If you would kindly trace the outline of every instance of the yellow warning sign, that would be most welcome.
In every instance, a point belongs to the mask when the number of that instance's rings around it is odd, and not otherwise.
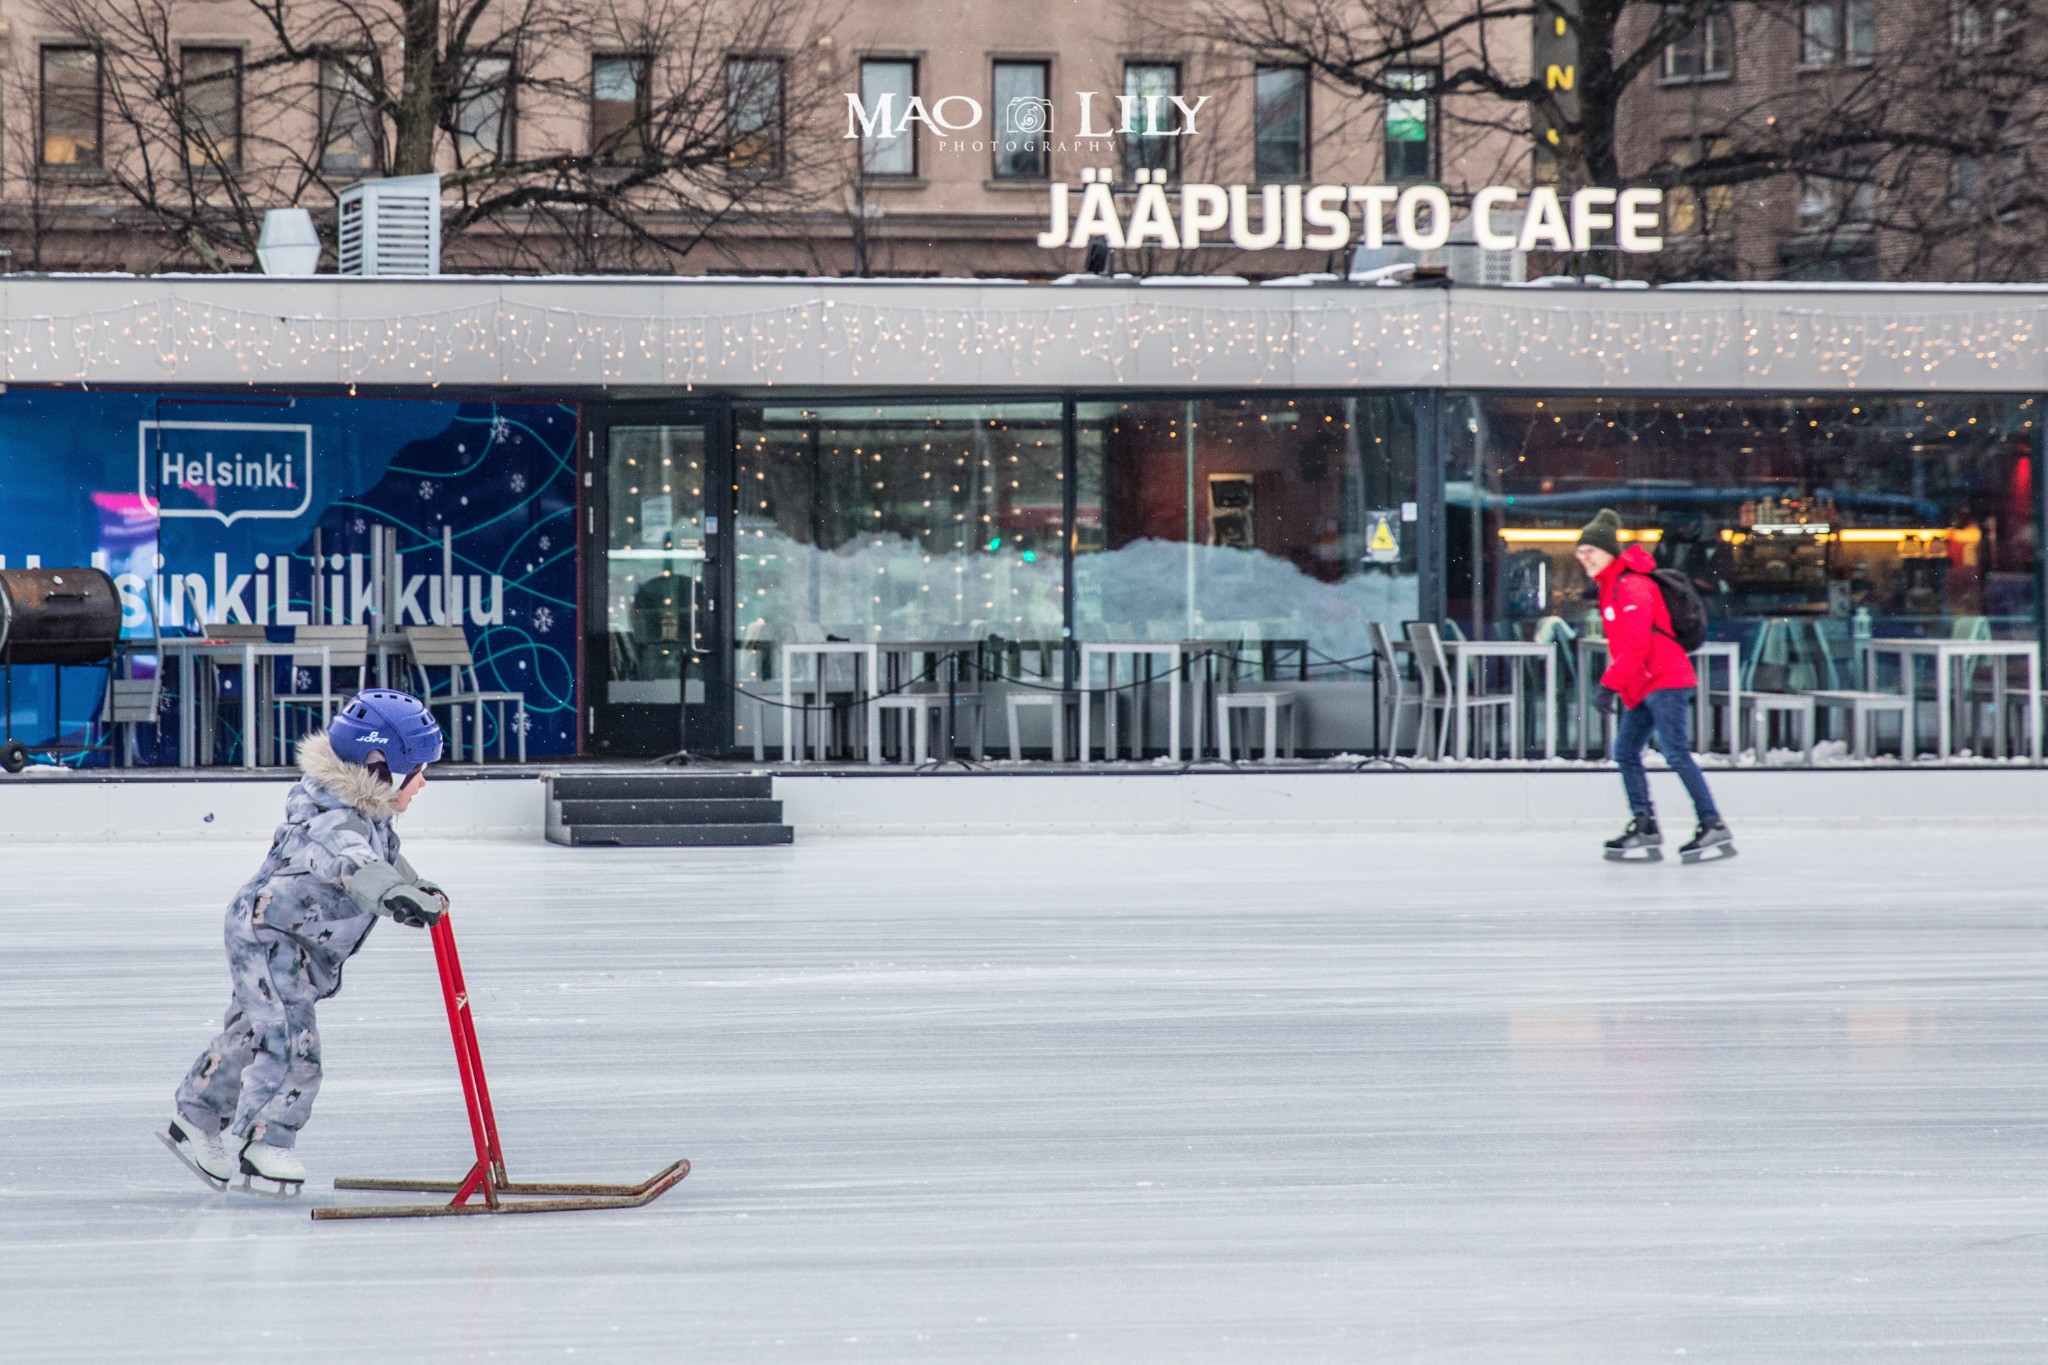
[[[1386,510],[1369,512],[1367,516],[1369,526],[1366,542],[1366,560],[1371,563],[1390,564],[1397,563],[1401,554],[1397,529],[1396,511]]]

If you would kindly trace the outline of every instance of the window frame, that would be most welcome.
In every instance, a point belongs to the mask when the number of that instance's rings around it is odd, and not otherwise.
[[[726,98],[725,110],[728,147],[726,168],[728,173],[739,177],[763,180],[780,179],[786,172],[787,102],[787,60],[774,52],[729,52],[725,59]],[[740,88],[734,84],[734,69],[741,66],[767,67],[773,69],[774,97],[771,121],[767,126],[769,155],[765,164],[755,161],[737,163],[733,156],[744,135],[737,126],[740,113],[736,94]]]
[[[188,116],[193,112],[188,87],[191,81],[186,68],[187,60],[197,54],[224,55],[232,58],[232,77],[223,83],[230,88],[233,114],[233,133],[232,148],[218,163],[229,170],[241,170],[245,138],[244,102],[244,78],[245,48],[233,44],[198,42],[178,45],[180,99]],[[194,161],[190,128],[180,126],[187,170],[212,170],[216,163],[205,157]],[[209,76],[204,83],[212,86],[216,81]]]
[[[1438,177],[1442,165],[1440,97],[1442,73],[1438,67],[1412,66],[1391,66],[1382,73],[1382,83],[1389,91],[1383,102],[1381,144],[1382,168],[1388,183],[1415,184],[1433,183]],[[1389,150],[1397,144],[1391,134],[1395,104],[1421,102],[1425,107],[1423,142],[1427,167],[1421,175],[1396,175]],[[1406,87],[1407,96],[1398,98],[1392,94],[1397,77],[1425,77],[1426,85]]]
[[[589,133],[589,155],[600,165],[627,165],[648,153],[646,132],[651,110],[652,55],[644,51],[626,50],[597,50],[590,53],[587,113]],[[611,106],[625,102],[617,100],[598,100],[599,67],[614,63],[631,65],[635,74],[631,116],[626,123],[611,133],[600,137],[598,110],[600,102]],[[632,145],[630,155],[626,155],[629,141]]]
[[[1051,136],[1053,129],[1050,104],[1051,80],[1051,61],[1043,58],[1015,58],[999,57],[990,59],[990,83],[992,124],[991,179],[1008,184],[1039,184],[1051,179]],[[1008,118],[1008,108],[1000,92],[1000,73],[1004,68],[1035,69],[1039,74],[1039,99],[1047,102],[1047,119],[1045,128],[1035,136],[1039,144],[1036,153],[1037,170],[1029,175],[1005,170],[1003,160],[1005,153],[1002,144],[1013,135]],[[1013,96],[1012,101],[1026,96]]]
[[[358,50],[321,57],[317,74],[320,151],[317,160],[320,174],[352,174],[362,177],[376,177],[384,171],[384,147],[374,101],[375,52]],[[332,133],[342,125],[336,115],[346,100],[361,113],[369,149],[369,165],[360,167],[332,162],[329,155],[333,142]],[[330,80],[330,73],[343,74],[355,83],[357,91],[345,90],[341,84]]]
[[[1659,84],[1678,85],[1732,80],[1734,75],[1736,44],[1732,17],[1727,10],[1718,8],[1705,14],[1700,21],[1665,46],[1659,61]],[[1698,40],[1700,65],[1698,71],[1684,72],[1676,69],[1674,59],[1681,47],[1692,40]],[[1720,59],[1719,66],[1708,65],[1717,53]],[[1721,41],[1716,43],[1717,32]]]
[[[89,44],[61,43],[41,44],[38,51],[37,124],[36,163],[38,172],[89,174],[104,170],[105,96],[104,54],[99,47]],[[89,53],[92,58],[93,86],[92,108],[94,125],[91,160],[53,161],[48,159],[50,98],[49,60],[53,54]]]
[[[1800,9],[1798,66],[1804,70],[1820,70],[1842,64],[1844,56],[1843,10],[1839,0],[1805,0]],[[1828,16],[1830,46],[1825,53],[1818,52],[1813,19],[1818,15]]]
[[[1144,92],[1132,88],[1133,72],[1164,71],[1171,73],[1165,115],[1170,134],[1151,127],[1135,136],[1118,133],[1119,163],[1124,174],[1134,179],[1138,170],[1163,172],[1169,181],[1179,180],[1181,164],[1179,128],[1181,113],[1169,100],[1184,95],[1183,66],[1179,61],[1129,57],[1123,63],[1118,94],[1126,97]],[[1164,155],[1157,159],[1135,155],[1139,149],[1155,143],[1164,147]]]
[[[1296,63],[1260,63],[1253,68],[1253,178],[1256,183],[1308,183],[1312,178],[1312,144],[1313,140],[1312,101],[1313,84],[1308,66]],[[1260,166],[1263,103],[1259,90],[1259,81],[1267,74],[1290,73],[1299,80],[1299,133],[1296,143],[1295,168],[1285,175],[1268,176]]]
[[[516,51],[486,49],[466,54],[470,67],[462,86],[456,94],[451,111],[456,128],[450,132],[452,148],[458,168],[501,165],[516,159],[519,71]],[[496,145],[485,159],[472,161],[465,158],[461,139],[469,134],[464,125],[464,114],[474,100],[489,92],[473,86],[476,64],[483,62],[503,62],[505,66],[504,80],[498,90],[502,102],[496,116],[499,122],[499,134]]]
[[[881,139],[870,139],[865,133],[859,138],[858,163],[861,179],[890,182],[916,181],[922,169],[922,152],[917,126],[913,124],[888,139],[890,151],[899,141],[908,145],[907,166],[903,169],[875,169],[872,164],[874,150],[881,145]],[[858,60],[857,73],[863,105],[867,100],[867,72],[872,67],[907,67],[909,74],[907,101],[917,99],[923,73],[921,57],[880,53],[863,55]]]

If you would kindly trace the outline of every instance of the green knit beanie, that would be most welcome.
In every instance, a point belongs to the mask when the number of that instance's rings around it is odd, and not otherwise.
[[[1593,520],[1582,529],[1577,543],[1595,546],[1611,555],[1620,556],[1619,533],[1621,529],[1621,520],[1617,512],[1610,508],[1602,508]]]

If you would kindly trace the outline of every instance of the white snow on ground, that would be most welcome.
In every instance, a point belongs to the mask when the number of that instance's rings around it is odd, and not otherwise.
[[[1607,866],[1584,837],[1556,835],[845,840],[772,850],[663,852],[419,842],[407,851],[453,895],[513,1174],[633,1180],[682,1155],[696,1171],[644,1211],[378,1224],[312,1224],[304,1214],[333,1174],[458,1174],[467,1139],[425,937],[381,925],[322,1017],[329,1081],[300,1149],[315,1178],[299,1204],[210,1194],[153,1140],[176,1080],[216,1026],[226,992],[219,909],[261,850],[123,845],[10,847],[0,911],[0,1358],[26,1362],[941,1361],[1751,1362],[2038,1361],[2048,1356],[2048,991],[2037,830],[1746,834],[1742,859],[1704,868]]]

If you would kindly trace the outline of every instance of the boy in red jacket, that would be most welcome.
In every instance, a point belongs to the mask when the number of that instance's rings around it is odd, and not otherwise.
[[[1647,861],[1661,860],[1661,838],[1641,757],[1652,735],[1670,768],[1680,777],[1694,804],[1698,822],[1696,833],[1680,850],[1683,861],[1693,862],[1712,850],[1717,857],[1733,856],[1732,835],[1722,820],[1690,747],[1690,717],[1697,680],[1690,658],[1677,640],[1662,590],[1652,576],[1656,563],[1642,545],[1619,546],[1620,518],[1613,509],[1602,509],[1581,532],[1574,555],[1596,587],[1611,663],[1601,679],[1603,709],[1610,709],[1616,696],[1623,707],[1616,726],[1612,752],[1621,772],[1633,819],[1621,835],[1605,845],[1607,859],[1620,860],[1641,849]]]

